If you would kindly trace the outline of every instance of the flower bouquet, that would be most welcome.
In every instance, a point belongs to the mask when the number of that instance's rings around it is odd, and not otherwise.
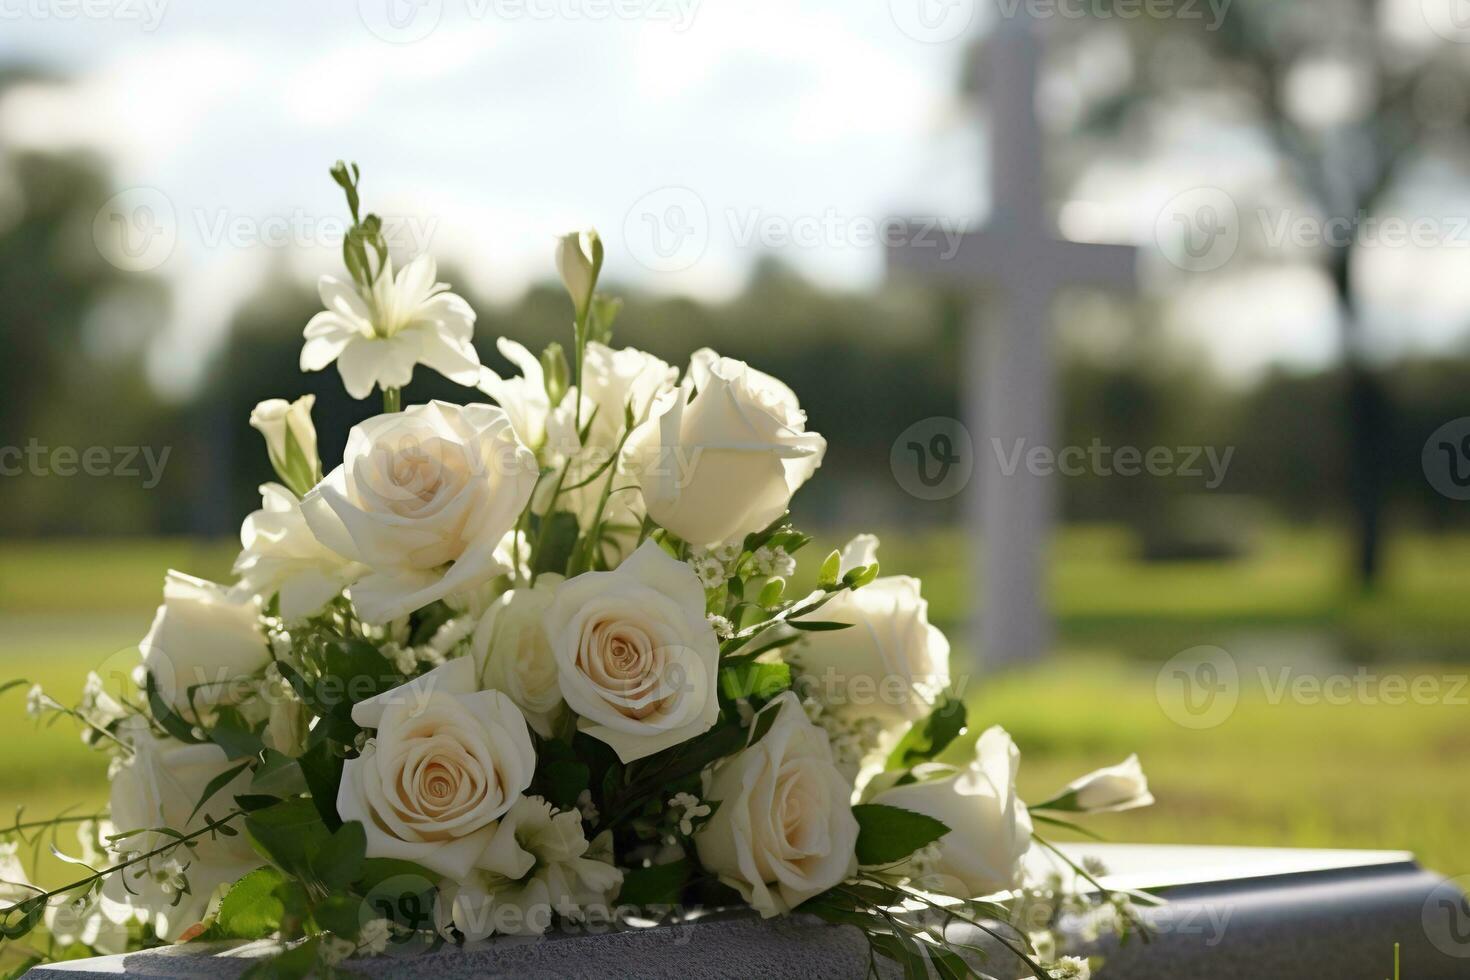
[[[0,830],[0,938],[22,969],[42,959],[197,940],[278,940],[279,952],[250,970],[256,976],[337,975],[350,957],[607,923],[626,928],[745,905],[765,918],[799,911],[863,930],[875,955],[899,961],[909,976],[978,977],[976,935],[1016,962],[986,967],[1039,976],[1088,976],[1089,962],[1059,955],[1052,931],[1063,914],[1088,914],[1126,932],[1137,923],[1130,902],[1038,835],[1036,826],[1151,802],[1136,759],[1079,780],[1042,805],[1017,799],[1018,748],[1002,728],[988,728],[965,753],[966,707],[951,690],[947,639],[930,623],[917,579],[879,574],[878,540],[866,534],[820,559],[811,591],[791,589],[808,537],[788,519],[790,498],[819,468],[826,448],[788,387],[742,362],[700,349],[683,372],[646,352],[611,346],[619,302],[597,291],[604,249],[594,231],[559,239],[555,263],[572,302],[571,350],[553,343],[538,357],[508,338],[496,347],[521,373],[503,378],[482,365],[471,341],[475,313],[422,255],[395,270],[378,216],[361,213],[357,166],[332,169],[353,218],[342,248],[349,279],[321,278],[322,310],[305,326],[302,370],[336,367],[352,397],[381,392],[384,411],[352,427],[340,465],[323,472],[308,398],[262,402],[251,415],[280,481],[261,486],[261,507],[245,519],[231,586],[169,571],[160,609],[122,683],[92,674],[81,703],[69,708],[31,687],[31,712],[81,723],[84,739],[111,758],[108,811],[25,822]],[[16,849],[42,840],[86,873],[58,889],[29,885]],[[402,393],[420,364],[474,390],[466,403],[405,404]],[[79,829],[80,856],[57,848],[60,827]],[[1026,857],[1039,848],[1056,856],[1044,875]]]

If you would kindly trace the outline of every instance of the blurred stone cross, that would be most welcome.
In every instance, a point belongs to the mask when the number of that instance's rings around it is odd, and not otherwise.
[[[972,581],[979,583],[980,655],[986,668],[1038,659],[1050,645],[1050,627],[1045,596],[1046,561],[1053,519],[1055,455],[1028,462],[1028,452],[1039,446],[1059,453],[1055,440],[1053,374],[1049,337],[1050,300],[1055,290],[1072,284],[1133,288],[1135,249],[1130,245],[1074,243],[1054,234],[1047,212],[1041,131],[1035,107],[1041,26],[1027,11],[1030,5],[1002,3],[1001,13],[977,66],[990,111],[991,213],[985,229],[964,235],[956,251],[934,236],[906,235],[887,252],[890,270],[929,274],[969,288],[973,298],[962,363],[966,381],[965,422],[972,435],[975,479],[970,482],[968,513],[972,539],[983,544],[983,556],[972,564]],[[982,294],[999,301],[981,304]]]

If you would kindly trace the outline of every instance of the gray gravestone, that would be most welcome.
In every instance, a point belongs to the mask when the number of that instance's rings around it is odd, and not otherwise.
[[[1148,914],[1157,933],[1149,944],[1101,942],[1089,948],[1108,957],[1100,980],[1317,980],[1387,980],[1394,976],[1394,943],[1401,944],[1403,980],[1451,980],[1470,976],[1470,908],[1455,884],[1419,867],[1407,853],[1244,848],[1075,844],[1064,847],[1073,857],[1098,856],[1109,866],[1109,887],[1158,890],[1168,902]],[[731,977],[794,977],[821,980],[863,976],[869,964],[866,942],[854,928],[828,926],[806,915],[764,921],[746,913],[717,915],[681,925],[599,934],[556,935],[539,940],[495,940],[467,949],[450,948],[416,957],[385,957],[351,961],[347,967],[363,976],[443,979],[468,978],[640,977],[685,980]],[[271,947],[259,943],[235,947],[187,946],[39,967],[26,975],[33,980],[89,980],[122,976],[139,978],[236,977]],[[1006,980],[1026,974],[1018,962],[998,953],[983,968]]]
[[[979,65],[990,111],[991,213],[984,231],[963,236],[958,252],[946,257],[927,234],[906,235],[887,253],[892,269],[932,275],[969,288],[976,294],[962,359],[967,380],[965,419],[972,432],[978,480],[970,493],[970,527],[983,542],[983,556],[973,569],[972,580],[982,585],[979,651],[986,667],[1037,660],[1049,646],[1050,634],[1045,598],[1045,567],[1054,507],[1053,477],[1026,470],[1024,452],[1033,447],[1054,447],[1054,378],[1049,339],[1050,302],[1055,289],[1073,284],[1132,289],[1136,249],[1127,245],[1076,243],[1054,234],[1046,206],[1042,134],[1035,107],[1040,28],[1023,3],[1009,13],[1002,12]],[[981,308],[978,285],[990,284],[999,303]],[[1007,473],[1017,446],[1021,447],[1020,465]]]

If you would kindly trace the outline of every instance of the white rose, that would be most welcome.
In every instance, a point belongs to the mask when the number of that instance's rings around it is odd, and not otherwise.
[[[1154,800],[1136,754],[1132,754],[1121,763],[1095,771],[1068,784],[1057,798],[1057,809],[1073,809],[1090,812],[1115,812],[1152,805]]]
[[[565,706],[558,682],[557,664],[543,625],[543,617],[553,598],[558,576],[543,574],[534,587],[516,589],[502,594],[491,605],[477,626],[471,640],[471,655],[474,660],[481,688],[502,691],[521,709],[529,725],[540,735],[550,738]]]
[[[435,910],[441,932],[451,923],[472,943],[494,934],[543,935],[556,914],[573,921],[583,921],[590,908],[609,914],[611,898],[621,885],[623,872],[610,863],[610,854],[601,857],[585,838],[580,814],[575,810],[557,812],[541,797],[521,797],[505,816],[471,876],[443,887]]]
[[[704,795],[707,801],[721,801],[712,816],[693,838],[702,864],[739,892],[764,918],[788,912],[802,902],[838,884],[856,870],[855,845],[859,828],[850,806],[851,787],[835,768],[827,734],[809,721],[794,693],[787,691],[764,710],[780,712],[768,731],[756,742],[715,767]]]
[[[254,689],[243,682],[259,673],[272,661],[267,642],[259,626],[260,603],[217,584],[170,570],[165,579],[163,603],[158,609],[148,633],[140,643],[144,666],[163,700],[180,713],[193,717],[193,708],[235,701]]]
[[[876,718],[889,728],[925,717],[949,682],[949,644],[943,633],[929,623],[919,580],[905,576],[886,576],[854,590],[838,592],[820,608],[803,619],[851,624],[851,628],[807,633],[791,656],[825,705],[840,716]],[[876,539],[863,535],[844,550],[843,571],[875,561]]]
[[[187,745],[172,739],[153,737],[140,719],[120,734],[134,749],[112,776],[109,811],[116,833],[162,827],[186,834],[205,828],[207,816],[221,817],[234,808],[234,795],[249,792],[250,772],[241,772],[219,789],[191,820],[190,815],[212,781],[237,763],[214,744]],[[262,864],[243,833],[231,836],[205,834],[193,840],[194,847],[181,847],[106,878],[101,909],[115,923],[135,918],[151,923],[161,937],[170,942],[203,918],[212,895],[222,884],[231,883]],[[174,838],[151,831],[116,839],[110,846],[119,859],[128,854],[148,852],[164,846]],[[179,877],[187,878],[187,894],[180,887]]]
[[[806,418],[789,387],[735,359],[722,358],[707,349],[695,353],[682,387],[657,401],[648,420],[630,439],[630,466],[638,476],[648,513],[662,526],[692,544],[712,547],[767,526],[787,509],[793,495],[821,463],[827,444],[819,434],[805,431]]]
[[[345,761],[336,809],[344,821],[361,821],[367,834],[367,856],[407,859],[452,879],[465,876],[495,834],[495,824],[529,785],[535,769],[534,749],[524,718],[511,700],[501,692],[476,690],[473,662],[459,657],[415,680],[355,705],[351,714],[356,724],[377,730],[358,758]]]
[[[630,762],[683,742],[710,729],[719,712],[716,677],[719,654],[718,641],[705,615],[705,593],[692,569],[648,541],[613,572],[589,572],[560,583],[543,621],[557,664],[559,685],[565,701],[579,716],[579,728],[611,746],[623,762]]]
[[[268,399],[257,404],[250,414],[249,424],[264,435],[272,465],[281,479],[299,495],[308,491],[321,477],[316,431],[311,416],[315,395],[307,395],[290,402],[280,399]]]
[[[872,797],[870,802],[902,808],[934,817],[951,829],[937,842],[939,857],[933,870],[938,878],[924,887],[959,897],[974,897],[1015,889],[1022,883],[1025,856],[1031,847],[1032,821],[1025,805],[1017,796],[1015,781],[1019,764],[1019,751],[1006,731],[997,725],[986,730],[978,740],[975,760],[965,769],[946,776],[883,790]]]
[[[317,538],[336,553],[372,569],[352,587],[352,599],[362,619],[377,625],[410,613],[438,599],[474,588],[511,569],[496,554],[527,502],[538,473],[534,456],[516,437],[504,410],[487,405],[460,406],[437,401],[368,419],[351,430],[342,463],[301,502],[306,521]]]
[[[265,601],[278,594],[281,617],[289,623],[312,616],[366,570],[365,566],[347,561],[318,541],[307,524],[296,495],[280,484],[268,483],[260,487],[263,508],[250,514],[242,525],[240,537],[242,548],[232,570],[239,579],[239,588]]]

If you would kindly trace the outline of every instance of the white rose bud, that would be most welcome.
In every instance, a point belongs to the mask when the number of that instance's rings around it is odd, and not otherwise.
[[[806,417],[789,387],[741,362],[704,349],[695,353],[682,387],[658,399],[646,421],[629,440],[629,467],[638,476],[648,512],[658,524],[692,544],[712,547],[766,527],[786,510],[795,491],[815,472],[825,454],[826,442],[819,434],[805,431]]]
[[[784,913],[839,883],[856,870],[855,846],[859,828],[850,806],[851,787],[834,766],[828,735],[809,721],[794,693],[787,691],[765,709],[779,714],[760,740],[715,767],[704,795],[707,801],[720,801],[713,815],[693,837],[701,862],[742,895],[764,918]]]
[[[302,512],[315,537],[334,552],[371,570],[353,585],[351,596],[360,616],[369,623],[382,624],[454,594],[465,593],[512,569],[496,553],[527,503],[538,474],[534,454],[519,441],[504,410],[488,405],[462,406],[437,401],[365,420],[351,430],[343,460],[302,502]]]
[[[267,642],[259,626],[260,603],[217,584],[172,570],[165,579],[163,604],[158,608],[148,633],[140,643],[144,666],[161,698],[181,714],[193,717],[193,706],[202,707],[238,700],[254,690],[249,682],[272,661]]]
[[[1133,754],[1119,764],[1101,769],[1073,781],[1052,801],[1045,805],[1052,809],[1091,812],[1115,812],[1152,805],[1154,801],[1137,755]]]
[[[565,705],[558,682],[557,664],[543,625],[543,616],[551,603],[559,577],[548,573],[541,576],[534,587],[514,589],[499,596],[491,605],[476,628],[471,641],[471,655],[476,665],[480,687],[505,692],[522,711],[531,727],[543,737],[552,738],[557,721],[564,713]]]
[[[214,744],[187,745],[176,740],[151,736],[144,721],[135,718],[126,723],[120,737],[134,748],[111,778],[110,817],[118,833],[164,827],[185,834],[205,828],[207,816],[219,818],[234,808],[234,795],[249,792],[250,773],[241,772],[219,789],[191,820],[191,814],[210,782],[238,763]],[[187,893],[171,887],[147,874],[126,873],[110,875],[104,884],[102,910],[114,923],[140,917],[149,922],[162,938],[171,942],[203,918],[213,893],[222,885],[236,880],[262,864],[244,835],[205,835],[195,839],[192,847],[180,847],[150,863],[153,868],[164,868],[171,860],[181,867],[189,885]],[[161,833],[149,832],[120,838],[110,845],[116,855],[162,848],[171,838]]]
[[[590,305],[603,259],[603,246],[597,233],[593,228],[584,231],[567,233],[557,239],[555,260],[559,275],[574,304],[578,321],[584,317]]]
[[[926,717],[949,682],[949,644],[943,633],[927,621],[927,602],[922,598],[920,580],[905,576],[881,577],[857,589],[837,593],[817,611],[803,618],[851,624],[851,628],[807,633],[792,656],[824,705],[835,714],[849,718],[876,718],[888,729]]]
[[[299,497],[309,491],[321,478],[321,466],[318,453],[317,436],[311,416],[315,395],[305,395],[289,403],[282,399],[270,399],[258,403],[250,415],[250,424],[264,436],[272,466],[285,484]]]
[[[1031,846],[1032,822],[1026,806],[1018,798],[1015,785],[1020,753],[1005,729],[996,726],[984,731],[977,744],[975,760],[965,769],[946,776],[887,789],[874,795],[870,802],[914,811],[937,819],[951,829],[937,841],[939,858],[934,870],[940,880],[920,884],[925,888],[965,899],[1015,889],[1022,884],[1025,856]]]
[[[648,541],[613,572],[589,572],[561,582],[543,620],[557,663],[559,687],[568,705],[579,715],[579,728],[611,746],[625,764],[701,735],[714,724],[719,710],[716,677],[719,654],[718,640],[705,616],[705,593],[693,570]]]
[[[336,804],[343,821],[361,821],[367,834],[367,856],[407,859],[455,880],[466,875],[494,836],[497,819],[507,812],[531,782],[535,766],[534,748],[523,716],[510,699],[499,691],[476,691],[473,661],[459,657],[411,682],[354,705],[351,716],[357,724],[377,731],[358,758],[346,760]]]

